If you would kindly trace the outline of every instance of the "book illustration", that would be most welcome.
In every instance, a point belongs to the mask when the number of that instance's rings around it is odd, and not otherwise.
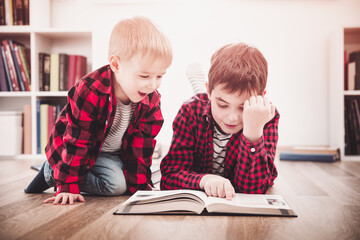
[[[120,214],[120,215],[137,214],[198,214],[233,215],[258,215],[281,216],[296,216],[295,212],[292,209],[281,196],[277,195],[255,194],[246,194],[236,193],[234,198],[231,201],[224,198],[212,197],[208,197],[203,191],[193,190],[183,190],[144,191],[138,191],[123,203],[119,207],[114,213],[115,215]]]

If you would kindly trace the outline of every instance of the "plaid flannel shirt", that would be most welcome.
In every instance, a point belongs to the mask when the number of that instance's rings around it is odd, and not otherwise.
[[[210,107],[210,102],[206,94],[202,93],[196,95],[182,105],[173,123],[173,134],[172,143],[168,153],[161,162],[161,189],[200,189],[199,184],[203,175],[211,173],[213,156],[213,120]],[[241,131],[233,135],[226,146],[227,150],[225,158],[224,177],[230,180],[236,192],[247,193],[265,193],[269,187],[273,185],[273,181],[277,176],[277,172],[274,162],[278,137],[278,128],[279,114],[276,109],[275,117],[264,126],[263,135],[257,142],[253,143],[249,142],[243,135]]]
[[[79,193],[79,188],[78,184],[82,182],[85,176],[90,170],[95,163],[114,120],[117,102],[113,86],[112,72],[108,64],[103,67],[90,73],[82,78],[75,86],[71,88],[68,94],[68,102],[61,112],[50,135],[49,140],[45,149],[47,158],[54,171],[55,185],[58,189],[55,195],[61,192]],[[136,107],[128,128],[124,134],[120,153],[121,157],[124,162],[124,173],[126,178],[128,190],[132,193],[139,189],[146,190],[152,189],[151,174],[150,168],[152,161],[152,155],[156,142],[155,137],[159,132],[163,123],[163,119],[160,107],[160,95],[156,90],[136,105]]]

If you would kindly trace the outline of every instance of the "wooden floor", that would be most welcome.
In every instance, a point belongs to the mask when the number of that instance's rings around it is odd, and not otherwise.
[[[47,193],[39,194],[26,194],[22,191],[37,173],[29,168],[33,162],[29,160],[0,160],[0,223],[0,239],[145,239],[251,239],[360,239],[360,162],[348,162],[326,163],[277,161],[279,176],[268,193],[282,195],[299,216],[295,218],[240,216],[116,216],[112,214],[119,204],[123,202],[129,196],[113,197],[103,197],[85,196],[87,202],[64,206],[54,206],[50,204],[42,204],[42,201],[53,194],[49,189]]]

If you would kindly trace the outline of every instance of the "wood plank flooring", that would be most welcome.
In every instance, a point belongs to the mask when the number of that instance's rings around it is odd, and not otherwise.
[[[276,161],[279,173],[274,186],[269,190],[268,194],[279,194],[283,196],[299,216],[295,218],[246,216],[116,216],[112,214],[120,203],[126,200],[129,196],[111,197],[85,196],[86,202],[63,206],[54,206],[50,204],[42,204],[43,200],[53,195],[52,189],[42,194],[25,194],[23,190],[36,174],[29,166],[35,162],[28,160],[0,160],[0,223],[0,239],[171,239],[307,239],[360,239],[360,162],[344,162],[328,163]]]

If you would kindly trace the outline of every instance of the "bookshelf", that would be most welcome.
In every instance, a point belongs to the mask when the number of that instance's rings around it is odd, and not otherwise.
[[[31,154],[22,154],[11,156],[0,155],[0,159],[4,157],[18,159],[28,158],[37,159],[45,159],[45,156],[37,153],[37,117],[36,106],[38,100],[47,102],[50,104],[66,104],[67,100],[67,91],[39,91],[39,52],[56,53],[62,53],[85,56],[87,59],[87,72],[92,71],[92,57],[93,53],[92,40],[92,31],[81,29],[60,29],[51,27],[51,23],[50,14],[43,14],[45,8],[50,12],[51,0],[30,0],[30,25],[26,26],[0,26],[0,40],[7,39],[11,39],[21,43],[28,48],[30,48],[31,78],[31,91],[26,91],[8,92],[0,91],[0,111],[16,111],[23,112],[24,105],[31,105],[31,137],[32,143],[31,150]]]
[[[360,103],[360,90],[349,90],[345,89],[345,85],[347,68],[345,61],[349,60],[349,53],[360,50],[360,26],[348,26],[340,28],[331,40],[330,44],[331,52],[329,58],[334,60],[330,60],[330,72],[329,111],[330,123],[329,127],[330,145],[339,146],[341,150],[341,159],[343,160],[360,161],[360,153],[356,154],[350,154],[346,151],[347,145],[345,138],[346,130],[345,124],[346,120],[346,101],[349,99],[357,99]]]

